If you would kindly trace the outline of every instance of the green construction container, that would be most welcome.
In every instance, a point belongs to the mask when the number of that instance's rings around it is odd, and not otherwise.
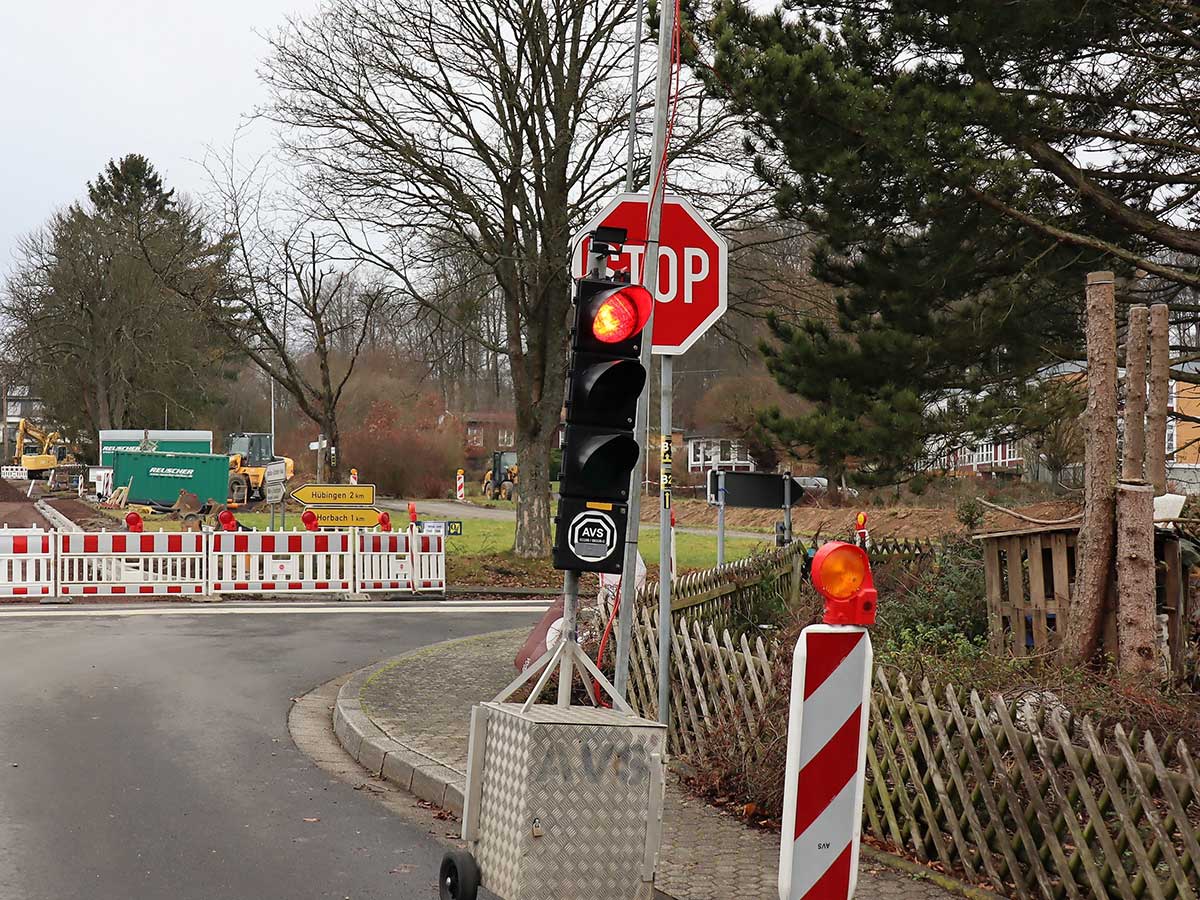
[[[98,446],[100,466],[113,466],[112,454],[117,450],[138,450],[144,440],[150,440],[153,451],[179,453],[211,454],[213,450],[213,432],[205,430],[146,430],[125,429],[121,430],[103,430],[99,432]]]
[[[182,489],[195,494],[203,505],[211,499],[222,504],[228,498],[229,458],[225,455],[114,450],[112,454],[114,488],[130,485],[129,500],[138,503],[175,504]]]

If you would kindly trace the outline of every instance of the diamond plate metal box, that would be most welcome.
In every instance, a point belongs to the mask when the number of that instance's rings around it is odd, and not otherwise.
[[[660,841],[664,785],[665,727],[656,722],[603,709],[535,705],[523,712],[520,704],[484,703],[473,708],[463,833],[481,869],[483,885],[504,900],[645,900],[650,897]]]

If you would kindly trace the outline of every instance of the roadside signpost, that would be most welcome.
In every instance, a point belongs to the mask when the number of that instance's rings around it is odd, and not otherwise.
[[[786,544],[792,540],[791,508],[800,502],[805,490],[791,474],[734,472],[713,469],[708,471],[707,486],[707,502],[718,507],[718,565],[724,562],[725,524],[725,508],[730,506],[743,508],[782,509],[784,513],[783,539]]]
[[[456,479],[456,499],[460,501],[465,501],[465,471],[461,468],[457,470]]]
[[[374,484],[308,484],[293,490],[291,496],[315,515],[318,527],[331,528],[373,527],[379,523],[380,510],[375,507],[376,491]]]
[[[265,485],[264,489],[266,502],[274,505],[282,502],[286,492],[286,488],[283,482],[268,482]]]

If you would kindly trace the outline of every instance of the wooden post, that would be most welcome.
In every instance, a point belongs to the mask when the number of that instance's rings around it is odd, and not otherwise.
[[[0,379],[0,415],[0,431],[2,431],[2,454],[0,458],[5,466],[12,462],[9,449],[8,406],[8,379]]]
[[[1064,648],[1067,657],[1080,662],[1089,660],[1098,649],[1106,596],[1113,565],[1116,473],[1116,431],[1117,383],[1114,278],[1113,272],[1089,272],[1086,289],[1087,389],[1088,394],[1085,451],[1084,517],[1079,533],[1077,578]]]
[[[1149,311],[1146,306],[1140,305],[1129,309],[1125,358],[1125,403],[1122,478],[1129,481],[1141,482],[1145,477],[1145,464],[1146,446],[1145,423],[1147,388],[1147,334]]]
[[[1119,652],[1119,667],[1124,673],[1137,675],[1163,671],[1161,661],[1158,657],[1158,627],[1156,611],[1153,509],[1155,492],[1149,484],[1120,481],[1116,493],[1116,562],[1118,597],[1117,619]]]
[[[1150,310],[1149,332],[1150,354],[1149,387],[1146,436],[1146,479],[1154,488],[1156,495],[1165,493],[1167,480],[1165,455],[1167,410],[1169,403],[1169,342],[1168,309],[1167,304],[1154,304]]]

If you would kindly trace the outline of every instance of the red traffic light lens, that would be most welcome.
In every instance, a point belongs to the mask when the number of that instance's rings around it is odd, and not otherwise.
[[[310,509],[306,509],[301,516],[302,525],[303,524],[307,531],[315,531],[318,527],[318,519],[316,514]]]
[[[235,531],[239,527],[235,516],[229,509],[224,509],[218,515],[218,521],[222,529],[226,531]]]
[[[126,514],[124,521],[129,532],[140,533],[144,531],[144,522],[141,516],[136,511],[131,511]]]
[[[592,326],[593,334],[599,341],[606,343],[616,343],[626,340],[636,332],[639,318],[636,304],[621,291],[609,296],[600,305],[594,317]]]

